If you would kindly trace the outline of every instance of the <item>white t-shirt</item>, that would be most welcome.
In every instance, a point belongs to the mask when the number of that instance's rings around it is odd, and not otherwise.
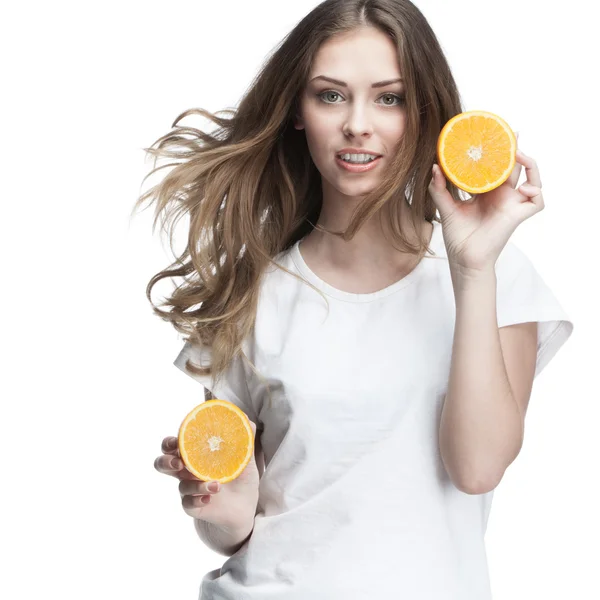
[[[207,365],[211,351],[185,344],[174,364],[222,399],[235,403],[256,423],[265,455],[266,469],[260,483],[259,506],[252,535],[239,551],[202,579],[200,600],[355,600],[366,598],[392,598],[416,600],[489,600],[491,595],[484,539],[493,492],[474,496],[457,490],[447,475],[439,454],[438,427],[449,375],[455,316],[455,302],[441,226],[435,221],[431,249],[439,256],[425,258],[403,279],[377,292],[357,294],[338,290],[320,279],[303,260],[297,243],[275,260],[322,290],[329,301],[329,315],[323,298],[309,286],[270,264],[263,279],[253,336],[244,342],[244,351],[271,385],[272,405],[267,398],[265,385],[241,359],[234,361],[221,385],[215,386],[209,377],[198,377],[185,370],[185,359]],[[498,327],[536,320],[539,324],[536,377],[570,336],[574,325],[524,253],[510,241],[496,262]]]

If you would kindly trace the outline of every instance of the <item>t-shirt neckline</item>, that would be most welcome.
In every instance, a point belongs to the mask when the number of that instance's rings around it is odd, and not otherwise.
[[[411,272],[406,275],[399,280],[380,290],[368,293],[354,293],[341,290],[329,284],[316,275],[309,267],[303,258],[299,248],[301,240],[298,240],[292,247],[291,252],[291,256],[294,263],[300,274],[304,276],[307,280],[325,294],[330,297],[349,302],[368,302],[388,296],[404,288],[412,283],[420,277],[425,268],[426,270],[430,255],[426,254]],[[430,248],[439,256],[437,252],[439,240],[441,236],[441,223],[432,220],[433,228],[430,244]]]

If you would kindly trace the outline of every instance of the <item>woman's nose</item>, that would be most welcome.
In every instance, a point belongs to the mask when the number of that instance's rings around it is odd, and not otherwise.
[[[343,128],[344,133],[353,137],[358,136],[371,135],[373,131],[373,126],[367,110],[361,107],[352,108],[349,113]]]

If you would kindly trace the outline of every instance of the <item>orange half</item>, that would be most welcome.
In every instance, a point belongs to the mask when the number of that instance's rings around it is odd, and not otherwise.
[[[517,139],[507,122],[493,113],[485,111],[468,111],[456,115],[445,124],[438,138],[437,149],[438,163],[447,178],[459,188],[471,194],[481,194],[497,188],[508,179],[516,163]]]
[[[178,438],[180,456],[189,471],[200,480],[226,483],[235,479],[242,473],[252,458],[254,451],[254,435],[247,415],[233,403],[219,399],[213,399],[204,402],[192,410],[185,418],[180,426]]]

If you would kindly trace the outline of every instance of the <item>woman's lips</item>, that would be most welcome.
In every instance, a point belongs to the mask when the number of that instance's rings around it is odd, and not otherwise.
[[[346,170],[351,172],[360,173],[371,170],[377,166],[382,157],[380,156],[371,161],[367,163],[350,163],[343,160],[338,156],[336,154],[336,161],[338,165]]]

